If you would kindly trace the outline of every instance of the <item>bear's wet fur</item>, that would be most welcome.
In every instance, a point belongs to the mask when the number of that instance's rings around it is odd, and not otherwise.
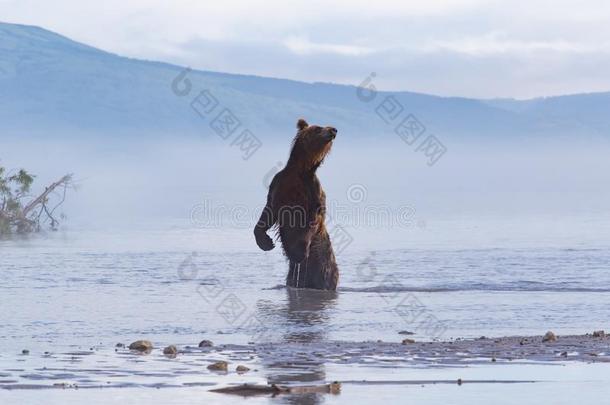
[[[303,119],[299,119],[297,123],[298,131],[293,141],[289,159],[285,167],[275,175],[269,187],[266,205],[254,230],[256,241],[261,249],[267,251],[273,249],[274,243],[267,231],[273,227],[277,230],[285,255],[289,262],[289,269],[285,284],[290,287],[329,290],[336,290],[339,274],[329,235],[325,226],[325,215],[326,209],[325,196],[316,173],[330,150],[337,133],[335,128],[310,125]]]

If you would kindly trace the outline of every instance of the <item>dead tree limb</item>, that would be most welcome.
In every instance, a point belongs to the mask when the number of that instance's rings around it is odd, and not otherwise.
[[[27,198],[29,187],[33,180],[33,176],[22,170],[16,175],[2,177],[2,169],[0,166],[0,194],[3,198],[0,210],[0,237],[5,237],[15,232],[21,234],[40,231],[42,222],[48,221],[52,230],[56,230],[59,222],[54,215],[55,210],[65,201],[66,191],[72,184],[72,174],[67,174],[47,187],[42,193],[24,205],[22,201]],[[57,196],[61,200],[50,209],[48,205],[52,199],[52,194]],[[55,193],[59,187],[64,189],[62,194]]]
[[[22,216],[23,218],[27,217],[28,213],[36,207],[41,204],[46,204],[49,194],[53,192],[57,187],[68,185],[72,178],[72,174],[67,174],[57,181],[51,184],[50,186],[46,188],[44,192],[27,204],[22,211]]]

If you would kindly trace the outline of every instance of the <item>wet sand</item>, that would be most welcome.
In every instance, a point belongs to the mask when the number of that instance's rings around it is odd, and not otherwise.
[[[497,338],[457,339],[448,341],[401,343],[399,334],[396,342],[370,341],[366,342],[318,341],[306,342],[285,342],[281,344],[216,345],[200,348],[194,345],[178,345],[178,355],[174,357],[162,354],[164,345],[158,345],[149,353],[139,353],[122,346],[106,345],[59,353],[38,353],[34,348],[27,354],[5,354],[0,357],[0,390],[114,388],[127,388],[142,387],[163,388],[196,387],[210,389],[236,384],[280,384],[284,386],[293,386],[330,383],[327,373],[329,369],[340,370],[332,376],[344,385],[397,385],[523,383],[539,381],[531,378],[496,378],[491,372],[489,378],[463,379],[427,379],[381,378],[388,370],[405,368],[424,369],[447,369],[485,365],[494,368],[510,364],[533,364],[610,363],[610,337],[596,337],[589,335],[558,336],[556,341],[543,342],[543,336],[518,336]],[[209,370],[207,366],[218,361],[228,362],[227,372]],[[235,372],[237,365],[247,366],[250,370],[242,374]]]

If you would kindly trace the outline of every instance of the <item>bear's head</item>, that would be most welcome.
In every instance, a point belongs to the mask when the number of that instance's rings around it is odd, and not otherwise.
[[[322,127],[315,125],[310,125],[303,119],[298,119],[297,126],[298,131],[293,141],[289,162],[305,170],[317,169],[321,164],[331,149],[333,141],[337,134],[337,129],[333,127]]]

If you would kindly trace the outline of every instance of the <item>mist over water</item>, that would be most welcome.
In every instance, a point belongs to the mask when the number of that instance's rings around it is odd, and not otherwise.
[[[610,207],[610,162],[607,158],[610,144],[604,141],[580,142],[553,142],[542,139],[516,142],[485,140],[468,142],[445,139],[448,150],[435,165],[429,167],[427,157],[404,143],[396,136],[373,142],[354,141],[350,134],[340,132],[332,151],[317,173],[326,192],[329,216],[365,239],[370,235],[383,234],[389,247],[409,247],[399,240],[404,236],[413,244],[413,235],[420,235],[423,241],[436,238],[440,241],[451,241],[451,233],[439,228],[444,222],[459,230],[461,225],[480,230],[469,235],[475,247],[492,243],[492,239],[483,240],[482,235],[516,241],[528,235],[544,238],[551,245],[571,233],[573,243],[584,242],[607,245]],[[68,216],[63,229],[162,228],[167,221],[181,221],[196,227],[252,229],[266,198],[267,186],[273,176],[286,162],[293,133],[262,137],[263,145],[249,160],[243,160],[239,150],[218,139],[173,136],[148,138],[144,136],[117,139],[112,137],[57,140],[0,139],[3,165],[9,168],[26,168],[36,175],[34,192],[66,173],[74,173],[78,191],[69,193],[63,210]],[[431,238],[426,232],[439,231]],[[197,210],[205,204],[206,211]]]

